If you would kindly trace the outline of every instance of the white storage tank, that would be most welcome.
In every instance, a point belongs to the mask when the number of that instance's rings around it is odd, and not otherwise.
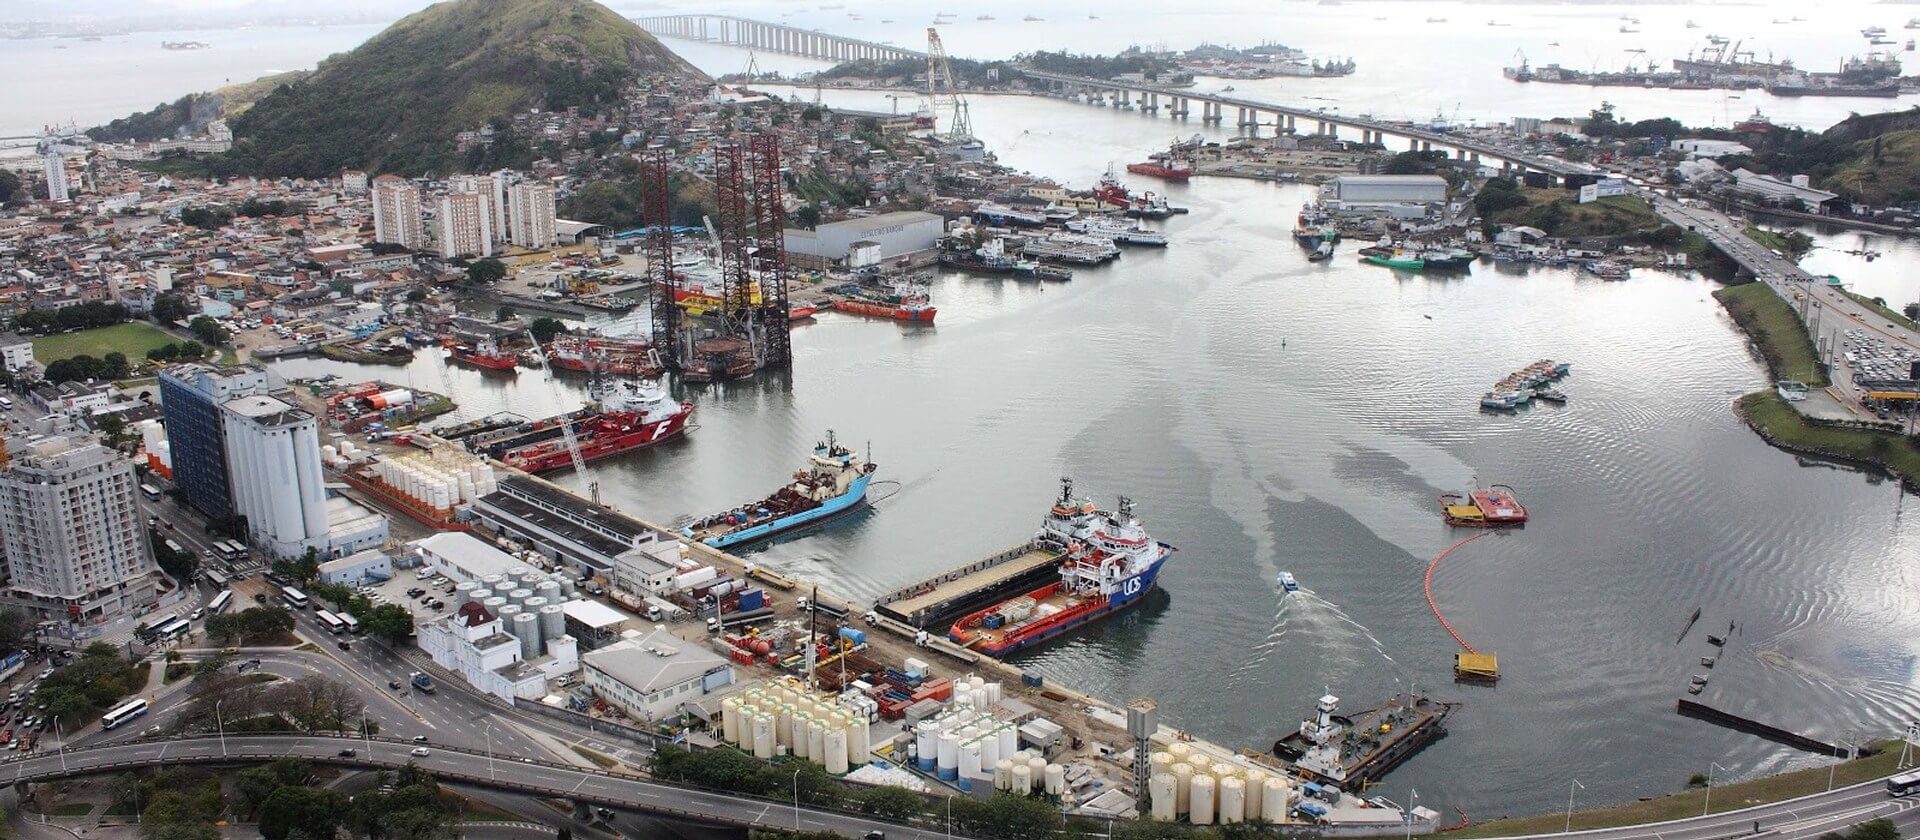
[[[854,767],[863,766],[868,763],[871,750],[870,734],[867,721],[862,717],[855,715],[846,715],[843,719],[848,764]]]
[[[490,574],[480,578],[481,583],[490,589],[500,590],[506,582],[505,576],[500,574]]]
[[[523,604],[523,612],[530,614],[537,614],[539,610],[549,605],[549,601],[542,597],[536,595],[527,599]]]
[[[915,726],[916,750],[916,766],[923,772],[931,772],[936,768],[938,731],[937,724],[931,720],[924,720]]]
[[[523,612],[513,617],[514,635],[519,639],[522,659],[529,661],[540,657],[544,652],[537,616]]]
[[[999,755],[1004,756],[1012,756],[1018,751],[1017,728],[1009,722],[1001,726],[996,734],[999,744]]]
[[[502,627],[506,632],[517,637],[518,628],[515,622],[515,618],[525,611],[519,606],[510,602],[502,605],[497,612],[496,617],[500,619]]]
[[[1172,759],[1172,763],[1185,763],[1192,752],[1191,746],[1183,742],[1175,742],[1169,746],[1167,752]]]
[[[1163,772],[1152,775],[1149,779],[1149,794],[1152,819],[1165,822],[1173,822],[1178,819],[1177,806],[1177,797],[1174,790],[1175,778],[1171,773]]]
[[[1218,785],[1219,806],[1218,811],[1220,824],[1240,823],[1245,819],[1246,798],[1245,794],[1246,788],[1243,778],[1229,776],[1221,779]]]
[[[1243,815],[1246,820],[1261,818],[1263,805],[1263,793],[1266,781],[1270,778],[1264,771],[1249,768],[1244,775],[1244,804]]]
[[[1030,766],[1023,764],[1015,764],[1011,769],[1010,789],[1014,794],[1027,795],[1032,790],[1032,778]]]
[[[463,606],[473,600],[473,591],[480,587],[474,581],[463,581],[454,585],[455,607]]]
[[[1215,779],[1209,775],[1195,775],[1190,779],[1189,802],[1189,821],[1194,825],[1210,825],[1214,823],[1215,805]]]
[[[1149,775],[1169,772],[1173,762],[1172,757],[1168,752],[1158,751],[1151,754],[1149,761]]]
[[[506,596],[509,602],[518,605],[524,606],[527,600],[533,597],[532,590],[524,588],[517,588],[509,591]]]
[[[981,774],[981,746],[977,738],[960,745],[958,772],[961,788],[970,789],[972,779]]]
[[[1194,775],[1193,767],[1182,760],[1172,765],[1171,769],[1176,781],[1176,812],[1182,816],[1190,812],[1190,804],[1191,781]]]
[[[1005,791],[1010,789],[1013,763],[1008,759],[1000,759],[994,763],[994,783],[996,791]]]
[[[1048,763],[1044,757],[1033,757],[1028,760],[1029,774],[1033,790],[1037,790],[1043,785],[1046,767]]]
[[[776,740],[779,746],[792,748],[793,743],[792,729],[795,711],[791,705],[782,703],[778,708],[775,731]]]
[[[847,739],[845,729],[829,729],[825,735],[825,754],[824,763],[828,772],[838,775],[848,772],[849,768]]]
[[[755,718],[752,724],[752,752],[758,759],[771,759],[774,754],[775,739],[773,732],[774,727],[772,718],[763,715]]]
[[[723,698],[722,705],[723,738],[726,743],[736,745],[740,744],[739,724],[741,700],[736,697]]]
[[[1261,816],[1270,823],[1279,824],[1286,822],[1288,801],[1290,793],[1288,784],[1282,779],[1277,777],[1270,777],[1265,780],[1263,788]]]
[[[1185,760],[1193,768],[1195,775],[1206,774],[1211,774],[1212,762],[1211,758],[1199,752],[1193,752]]]
[[[538,582],[534,588],[536,595],[547,599],[549,603],[560,604],[564,597],[561,584],[554,580],[549,579]]]
[[[825,744],[826,734],[828,727],[826,722],[816,717],[810,717],[807,731],[808,757],[814,761],[824,763]]]
[[[958,775],[958,742],[956,736],[950,732],[944,732],[939,735],[937,750],[937,774],[940,779],[950,781],[955,780]]]
[[[1048,795],[1060,796],[1065,793],[1064,767],[1056,763],[1050,763],[1045,766],[1044,773],[1044,790]]]

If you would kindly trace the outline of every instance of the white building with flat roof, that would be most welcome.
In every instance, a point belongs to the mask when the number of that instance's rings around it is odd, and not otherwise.
[[[80,637],[85,626],[107,623],[152,605],[157,597],[152,576],[156,568],[135,498],[138,485],[130,460],[85,437],[54,437],[15,447],[6,470],[0,473],[0,558],[4,558],[9,581],[0,601],[28,611],[42,621],[55,621],[60,635]]]
[[[460,606],[452,615],[421,624],[417,631],[417,644],[440,666],[460,676],[472,686],[511,704],[515,698],[534,700],[547,694],[547,681],[579,670],[578,650],[573,638],[562,634],[548,636],[523,614],[516,615],[518,631],[476,601]]]
[[[376,242],[403,246],[411,250],[421,250],[426,246],[421,199],[412,181],[390,174],[375,178],[372,187],[372,200]]]
[[[457,583],[497,575],[507,574],[512,568],[528,565],[515,557],[467,533],[451,531],[438,533],[412,542],[412,547],[420,555],[423,565]]]
[[[700,644],[685,641],[662,629],[643,636],[624,640],[584,655],[581,659],[584,670],[584,682],[599,698],[638,720],[659,721],[686,713],[705,716],[702,710],[684,705],[734,684],[735,676],[729,661]]]
[[[898,211],[822,224],[811,230],[789,228],[784,231],[787,252],[799,265],[822,266],[844,263],[854,249],[854,243],[871,242],[878,246],[880,260],[886,260],[931,251],[945,232],[945,221],[936,214],[919,211]]]
[[[1437,175],[1344,175],[1336,177],[1323,191],[1327,197],[1344,205],[1369,204],[1433,203],[1445,202],[1447,195],[1446,180]]]
[[[555,190],[551,185],[539,182],[521,182],[510,187],[509,240],[515,246],[526,249],[545,249],[554,246],[556,213]]]
[[[449,259],[468,256],[486,257],[493,254],[492,214],[486,192],[455,192],[440,198],[438,218],[438,241],[441,257]]]
[[[31,341],[12,332],[0,332],[0,368],[10,372],[23,370],[35,363]]]

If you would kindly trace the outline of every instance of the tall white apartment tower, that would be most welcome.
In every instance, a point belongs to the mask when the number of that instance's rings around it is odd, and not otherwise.
[[[516,246],[529,249],[543,249],[552,247],[555,241],[555,190],[549,183],[523,182],[511,187],[511,230],[510,241]]]
[[[9,580],[0,601],[25,609],[41,620],[54,621],[62,634],[76,637],[78,628],[110,622],[153,603],[156,595],[151,574],[156,568],[135,498],[139,484],[130,461],[108,448],[83,437],[56,437],[33,442],[13,452],[12,459],[0,476],[0,555],[4,557]]]
[[[422,249],[426,245],[422,217],[422,207],[418,192],[410,181],[393,175],[383,175],[374,179],[372,189],[373,209],[376,242],[399,245],[414,250]]]

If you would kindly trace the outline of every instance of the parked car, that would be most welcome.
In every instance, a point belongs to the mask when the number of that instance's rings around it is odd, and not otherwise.
[[[412,742],[423,744],[428,742],[428,739],[426,735],[417,735],[412,738]]]

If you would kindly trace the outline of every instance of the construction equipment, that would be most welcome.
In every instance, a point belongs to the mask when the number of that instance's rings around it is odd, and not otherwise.
[[[589,489],[589,494],[595,505],[600,503],[599,483],[590,480],[575,430],[573,421],[569,419],[561,422],[562,435],[567,447],[570,458],[576,474]],[[542,369],[547,382],[559,399],[556,404],[565,404],[566,400],[553,376],[550,364],[543,364]],[[530,328],[525,332],[536,356],[544,361],[546,357],[538,340]]]
[[[651,300],[653,350],[660,355],[659,362],[664,369],[681,370],[685,356],[681,344],[681,314],[673,299],[674,284],[668,153],[666,149],[655,149],[641,155],[642,215],[647,226],[644,245]]]
[[[952,120],[944,136],[954,142],[964,142],[973,139],[968,110],[963,97],[959,94],[950,63],[937,29],[929,27],[927,31],[927,68],[929,103],[937,125],[942,111],[952,111]]]

